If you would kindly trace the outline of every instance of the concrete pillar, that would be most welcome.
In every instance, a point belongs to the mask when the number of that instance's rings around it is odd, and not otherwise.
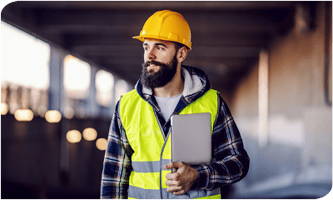
[[[87,99],[85,100],[87,101],[86,108],[87,116],[92,117],[97,117],[98,115],[99,108],[97,103],[96,100],[96,84],[95,86],[96,78],[96,74],[98,70],[98,68],[93,66],[91,66],[91,81],[89,91],[89,95]]]
[[[64,58],[66,55],[62,50],[52,46],[50,48],[50,67],[49,65],[50,71],[50,76],[49,97],[49,110],[56,110],[60,111],[61,109],[61,105],[63,93],[63,62]]]
[[[59,146],[60,153],[59,166],[59,180],[62,185],[67,185],[69,180],[69,148],[68,143],[66,139],[66,135],[69,127],[69,121],[64,118],[63,112],[63,108],[66,95],[63,93],[65,92],[63,83],[64,71],[64,59],[67,54],[64,50],[50,45],[50,75],[49,98],[49,110],[59,110],[62,114],[62,118],[60,126],[61,126]]]

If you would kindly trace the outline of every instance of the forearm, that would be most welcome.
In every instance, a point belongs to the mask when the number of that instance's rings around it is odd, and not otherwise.
[[[131,166],[129,165],[129,161],[126,155],[120,152],[119,157],[110,156],[111,154],[106,155],[104,161],[104,165],[102,174],[101,191],[101,198],[123,199],[127,197],[127,193],[129,181],[129,177],[131,170]]]
[[[231,156],[226,158],[222,161],[213,162],[209,164],[203,164],[192,166],[197,170],[199,174],[199,178],[196,187],[197,188],[210,190],[218,188],[225,185],[232,184],[240,180],[247,174],[249,162],[247,155],[246,156],[240,155],[235,156]]]
[[[249,166],[249,158],[247,153],[244,148],[243,143],[241,136],[228,107],[222,98],[220,98],[220,102],[221,102],[218,116],[214,125],[212,137],[213,154],[213,158],[212,163],[193,166],[195,168],[196,168],[199,174],[199,179],[197,188],[207,189],[209,190],[217,188],[221,186],[234,183],[240,180],[247,174]]]
[[[106,198],[111,199],[125,199],[127,198],[128,182],[127,183],[110,179],[106,178],[103,178],[101,188],[101,198],[104,199]]]
[[[105,152],[102,175],[101,188],[100,194],[101,198],[127,198],[127,193],[129,182],[129,177],[132,169],[131,164],[130,157],[131,159],[132,150],[127,139],[125,132],[122,127],[117,110],[114,114],[111,124],[108,139],[108,143],[107,148]]]

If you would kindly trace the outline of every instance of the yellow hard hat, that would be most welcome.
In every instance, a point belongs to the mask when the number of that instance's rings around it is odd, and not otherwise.
[[[168,10],[164,10],[162,11],[158,11],[148,18],[143,27],[141,31],[139,36],[135,36],[134,38],[144,42],[146,38],[157,39],[177,42],[186,45],[191,51],[191,31],[189,26],[187,22],[182,15],[176,12]]]

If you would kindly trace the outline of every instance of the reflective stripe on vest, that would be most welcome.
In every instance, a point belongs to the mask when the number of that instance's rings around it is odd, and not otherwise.
[[[210,191],[206,190],[191,190],[183,195],[175,195],[172,193],[167,192],[166,180],[165,175],[171,172],[171,170],[165,170],[163,166],[171,162],[171,140],[170,131],[166,137],[165,136],[162,131],[161,125],[157,119],[156,114],[151,105],[140,97],[140,96],[134,89],[121,97],[120,104],[120,117],[129,142],[133,150],[133,153],[131,158],[133,170],[130,175],[129,181],[128,198],[138,198],[142,199],[149,198],[157,199],[168,198],[203,198],[207,197],[212,198],[216,197],[220,199],[220,190],[218,189]],[[179,114],[183,114],[202,113],[207,112],[211,113],[211,126],[213,132],[213,127],[216,117],[218,109],[218,95],[216,91],[211,89],[198,99],[185,107]]]
[[[190,190],[184,194],[182,195],[174,195],[173,193],[167,192],[167,188],[163,188],[162,191],[163,198],[170,199],[209,199],[221,199],[220,190],[211,190],[213,191],[205,190]],[[135,198],[144,199],[161,199],[161,194],[160,190],[144,189],[136,187],[134,187],[130,185],[128,190],[129,192],[129,199],[137,199]],[[200,196],[202,197],[197,197]]]

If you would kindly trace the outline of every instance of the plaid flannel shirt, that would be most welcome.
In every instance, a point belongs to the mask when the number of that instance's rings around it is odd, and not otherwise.
[[[242,179],[247,174],[249,166],[249,158],[244,148],[241,136],[233,118],[227,105],[221,96],[219,96],[219,110],[217,118],[213,128],[212,140],[213,154],[212,162],[209,164],[191,165],[199,172],[199,179],[197,184],[192,187],[192,189],[200,188],[201,189],[211,190],[226,185],[234,183]],[[113,116],[109,132],[107,148],[105,154],[101,185],[101,198],[127,198],[127,190],[129,186],[129,177],[132,170],[131,163],[131,156],[133,152],[126,136],[126,133],[122,125],[119,114],[119,100],[115,112]],[[207,76],[203,71],[192,67],[182,66],[193,76],[198,76],[205,86],[199,91],[190,95],[182,96],[179,103],[175,109],[173,115],[177,114],[190,103],[202,96],[205,92],[209,90],[210,86]],[[153,95],[142,92],[142,87],[139,80],[136,86],[137,91],[153,108],[156,112],[164,133],[168,133],[170,126],[170,120],[165,121]]]

